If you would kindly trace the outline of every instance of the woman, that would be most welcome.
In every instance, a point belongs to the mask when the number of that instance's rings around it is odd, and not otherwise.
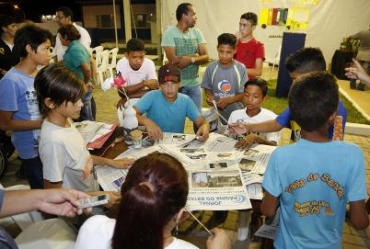
[[[140,249],[196,249],[197,247],[185,241],[176,238],[172,236],[171,232],[183,219],[187,218],[184,208],[186,203],[189,188],[187,174],[181,163],[173,157],[163,153],[155,152],[137,160],[132,166],[121,189],[121,195],[122,197],[116,220],[99,215],[89,218],[80,229],[76,244],[76,249],[84,248],[95,249],[121,248]],[[230,241],[224,231],[220,229],[212,229],[214,235],[209,238],[207,242],[207,249],[213,249],[220,248],[224,249],[231,248]]]

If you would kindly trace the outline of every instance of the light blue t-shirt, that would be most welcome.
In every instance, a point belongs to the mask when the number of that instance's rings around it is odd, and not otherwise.
[[[280,199],[280,224],[274,242],[275,248],[302,248],[329,249],[342,248],[342,231],[345,215],[347,202],[362,200],[367,198],[366,190],[364,158],[361,149],[356,145],[338,141],[334,141],[323,143],[316,143],[301,138],[299,141],[291,145],[277,148],[271,155],[262,185],[267,192]]]
[[[13,112],[13,120],[41,120],[42,118],[39,111],[38,103],[36,93],[34,87],[34,80],[35,78],[12,67],[0,81],[0,110],[9,112]],[[12,135],[12,141],[19,155],[22,159],[28,159],[38,157],[38,143],[40,135],[40,129],[35,130],[14,131]]]
[[[63,59],[63,64],[78,74],[79,78],[84,79],[83,70],[82,72],[81,64],[85,62],[89,64],[90,64],[90,54],[86,47],[81,44],[79,40],[74,40],[69,44],[68,48],[65,53]]]
[[[150,119],[158,125],[162,130],[164,132],[183,133],[185,124],[186,116],[193,122],[199,117],[200,117],[200,113],[198,109],[190,98],[184,94],[178,93],[176,100],[172,103],[167,100],[163,95],[161,90],[152,90],[144,95],[135,105],[139,109],[142,114],[146,113],[146,117]]]
[[[199,53],[198,46],[199,48],[199,44],[205,44],[206,42],[204,37],[202,33],[199,29],[195,28],[189,28],[188,32],[184,34],[175,26],[171,26],[163,33],[161,47],[175,47],[175,52],[176,56],[194,55],[195,53]],[[195,63],[191,63],[186,67],[181,70],[181,86],[192,87],[199,85],[198,79],[198,75],[199,65]]]

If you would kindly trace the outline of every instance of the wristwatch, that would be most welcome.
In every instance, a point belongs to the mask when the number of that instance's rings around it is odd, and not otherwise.
[[[195,57],[191,57],[191,63],[194,64],[195,62]]]

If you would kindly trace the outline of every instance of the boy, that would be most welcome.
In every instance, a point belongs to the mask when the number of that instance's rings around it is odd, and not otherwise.
[[[54,64],[42,69],[35,78],[35,87],[39,108],[41,113],[45,119],[42,125],[39,148],[40,156],[44,166],[43,170],[44,188],[70,188],[85,192],[91,195],[109,194],[109,200],[108,207],[119,202],[120,198],[120,194],[110,191],[100,191],[95,174],[94,164],[107,165],[118,168],[128,168],[134,160],[128,159],[114,160],[97,156],[90,155],[85,146],[84,140],[73,124],[72,119],[76,119],[80,116],[80,112],[83,105],[81,98],[85,92],[84,83],[74,72],[65,67]]]
[[[248,12],[241,15],[239,25],[239,31],[237,34],[238,37],[237,50],[234,58],[239,61],[245,65],[248,71],[248,78],[253,79],[257,77],[262,75],[263,66],[263,62],[265,59],[265,55],[264,44],[254,38],[253,33],[257,26],[258,20],[258,16],[252,12]]]
[[[319,48],[314,48],[308,47],[300,50],[288,57],[286,61],[286,67],[289,72],[290,76],[293,80],[304,74],[315,71],[326,71],[326,64],[324,56]],[[291,138],[291,142],[295,142],[299,140],[300,136],[300,128],[291,116],[289,107],[274,120],[258,123],[250,124],[234,124],[230,125],[231,130],[237,134],[249,132],[272,132],[279,131],[285,127],[292,129]],[[347,111],[340,99],[339,99],[337,116],[333,125],[329,126],[328,138],[335,140],[343,140],[345,126],[347,115]]]
[[[133,38],[128,41],[126,45],[126,50],[125,57],[121,59],[117,62],[116,70],[126,81],[124,88],[126,93],[130,99],[130,103],[134,104],[147,92],[151,90],[158,89],[158,82],[156,73],[155,69],[155,65],[151,59],[145,58],[145,46],[143,41],[139,39]],[[122,99],[120,101],[118,107],[121,107],[127,100],[125,96],[118,91],[118,93]]]
[[[50,50],[52,35],[48,30],[43,29],[31,24],[27,24],[17,30],[15,37],[15,45],[14,49],[18,50],[22,58],[19,63],[8,71],[0,81],[0,128],[3,130],[13,130],[12,140],[21,160],[28,181],[32,189],[39,188],[43,188],[42,163],[39,156],[38,149],[39,136],[42,120],[38,107],[34,86],[34,79],[37,73],[37,65],[47,65],[51,59]]]
[[[243,85],[247,80],[246,68],[243,64],[233,59],[235,53],[236,37],[232,34],[224,33],[218,36],[218,43],[217,48],[219,60],[214,62],[207,66],[202,82],[201,87],[204,88],[207,103],[211,106],[214,106],[212,101],[216,101],[218,110],[226,119],[229,119],[231,113],[235,110],[242,109],[244,106],[242,102],[243,94]],[[222,124],[226,125],[226,123],[222,120]]]
[[[301,139],[295,144],[278,148],[272,153],[262,184],[266,191],[261,206],[261,212],[269,217],[273,215],[280,204],[280,222],[274,243],[274,248],[342,248],[342,230],[345,217],[346,205],[349,201],[350,211],[350,220],[355,229],[363,229],[368,226],[369,220],[364,201],[367,195],[366,191],[364,162],[362,150],[357,146],[338,141],[332,141],[328,136],[328,128],[334,121],[337,115],[339,96],[338,88],[334,76],[323,71],[311,73],[298,79],[292,86],[289,96],[289,105],[292,116],[301,127]]]
[[[203,141],[207,140],[209,135],[209,124],[204,117],[203,118],[192,100],[187,96],[178,92],[180,85],[180,70],[174,66],[169,64],[167,64],[159,68],[158,75],[160,90],[154,90],[147,93],[136,103],[134,107],[136,111],[139,124],[141,125],[145,125],[150,139],[158,140],[163,138],[163,132],[183,133],[185,124],[186,116],[193,122],[194,122],[198,129],[196,133],[198,140]],[[145,113],[146,116],[140,115]]]
[[[266,81],[262,79],[254,79],[246,82],[244,86],[244,93],[243,100],[246,108],[238,110],[233,111],[230,116],[228,123],[255,123],[273,119],[278,115],[269,110],[261,107],[262,104],[266,101],[267,97],[268,86]],[[271,145],[276,146],[280,140],[280,136],[279,132],[273,132],[269,133],[252,133],[247,135],[236,143],[235,147],[239,149],[243,149],[248,148],[255,143]]]

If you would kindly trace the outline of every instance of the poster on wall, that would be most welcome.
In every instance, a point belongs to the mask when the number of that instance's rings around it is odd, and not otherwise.
[[[299,8],[265,8],[260,11],[259,23],[262,28],[266,28],[269,26],[284,26],[288,29],[295,30],[307,30],[308,28],[309,15],[310,13],[309,9]]]

